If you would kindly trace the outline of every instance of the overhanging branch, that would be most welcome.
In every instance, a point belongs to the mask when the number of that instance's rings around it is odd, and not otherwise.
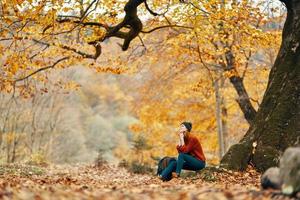
[[[174,25],[170,24],[172,25],[168,25],[156,27],[150,30],[144,31],[142,29],[141,33],[150,33],[160,29],[167,28],[175,28],[173,27],[182,28],[189,29],[193,29],[193,27],[185,26],[178,25]]]
[[[58,64],[63,61],[69,59],[69,57],[64,57],[60,59],[55,62],[51,65],[44,67],[40,68],[37,70],[29,74],[24,77],[14,80],[15,83],[18,82],[25,80],[34,75],[42,71],[44,71],[48,69],[53,68]]]
[[[101,48],[100,44],[97,43],[97,41],[91,42],[89,44],[93,45],[95,49],[95,54],[89,54],[87,53],[76,49],[65,45],[57,45],[53,43],[53,44],[48,43],[43,41],[38,41],[40,40],[33,39],[33,41],[46,46],[48,47],[50,46],[54,46],[59,47],[66,50],[71,51],[85,58],[96,59],[100,56],[101,52]]]

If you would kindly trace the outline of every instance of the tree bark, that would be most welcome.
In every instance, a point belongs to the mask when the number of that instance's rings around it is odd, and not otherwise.
[[[278,165],[280,156],[287,147],[300,144],[300,85],[300,0],[291,0],[287,1],[281,0],[287,6],[287,18],[283,30],[282,43],[274,65],[271,70],[269,77],[268,85],[263,98],[262,102],[253,122],[242,140],[237,144],[232,146],[224,156],[221,161],[221,166],[227,168],[235,170],[244,170],[250,162],[252,163],[258,171],[264,171],[270,167]]]
[[[236,100],[239,105],[239,106],[243,113],[245,118],[250,125],[251,125],[257,113],[251,102],[248,94],[246,90],[244,85],[243,80],[241,77],[235,75],[231,77],[230,76],[230,81],[234,87],[239,96],[237,100]]]
[[[249,124],[250,125],[251,125],[257,113],[251,102],[247,91],[244,85],[243,80],[238,74],[235,67],[235,58],[231,50],[228,50],[225,54],[227,64],[225,68],[225,71],[233,71],[233,74],[229,79],[231,83],[234,87],[238,95],[237,104],[238,102],[239,106],[243,113],[245,118]]]

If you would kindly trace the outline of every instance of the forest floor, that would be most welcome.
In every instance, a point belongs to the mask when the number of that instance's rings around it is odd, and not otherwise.
[[[172,200],[181,199],[207,199],[219,200],[234,199],[253,199],[257,200],[264,199],[289,199],[289,198],[278,194],[278,191],[267,190],[261,191],[259,184],[259,180],[260,174],[251,169],[249,169],[244,173],[227,171],[219,172],[212,172],[208,171],[197,174],[193,173],[180,178],[169,182],[162,182],[157,176],[149,174],[134,174],[129,172],[124,168],[116,167],[107,165],[100,167],[81,165],[50,165],[45,167],[41,167],[26,165],[2,165],[0,168],[0,199],[75,199],[106,199],[104,200],[117,199],[119,200],[126,199],[146,200],[151,199],[168,199]]]

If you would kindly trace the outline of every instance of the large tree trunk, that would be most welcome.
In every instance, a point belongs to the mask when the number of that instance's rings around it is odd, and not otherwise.
[[[281,0],[287,6],[287,18],[284,26],[281,47],[269,76],[268,86],[264,95],[263,100],[254,120],[246,134],[238,144],[232,146],[224,156],[221,161],[221,166],[227,168],[237,170],[244,170],[250,162],[260,171],[264,171],[269,167],[278,165],[280,156],[287,147],[300,144],[300,67],[300,0]]]

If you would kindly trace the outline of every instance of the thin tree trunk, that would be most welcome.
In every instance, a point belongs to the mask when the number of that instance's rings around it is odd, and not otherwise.
[[[227,118],[228,118],[226,104],[224,96],[222,92],[220,93],[221,99],[221,114],[222,124],[223,138],[224,152],[222,156],[224,155],[227,150],[228,144],[227,144],[228,139],[228,135]],[[223,88],[225,87],[225,83],[226,79],[225,77],[222,77],[220,82],[220,87]]]
[[[226,150],[227,151],[228,146],[227,142],[228,140],[228,136],[227,119],[227,110],[224,97],[222,95],[221,100],[221,108],[222,124],[223,135],[224,154]]]
[[[270,167],[278,165],[280,156],[287,147],[298,145],[300,144],[300,55],[300,0],[283,1],[287,7],[287,18],[284,26],[281,47],[269,76],[268,85],[261,104],[256,116],[245,136],[238,144],[232,146],[225,155],[221,161],[221,166],[236,170],[244,170],[250,161],[259,171],[264,171]]]
[[[218,133],[219,149],[219,158],[221,159],[225,152],[224,146],[223,129],[221,107],[220,87],[219,83],[220,81],[218,78],[214,83],[215,90],[216,106],[216,113],[217,129]]]
[[[18,138],[14,138],[13,145],[13,149],[12,153],[11,162],[14,163],[16,159],[16,151],[18,143]]]

